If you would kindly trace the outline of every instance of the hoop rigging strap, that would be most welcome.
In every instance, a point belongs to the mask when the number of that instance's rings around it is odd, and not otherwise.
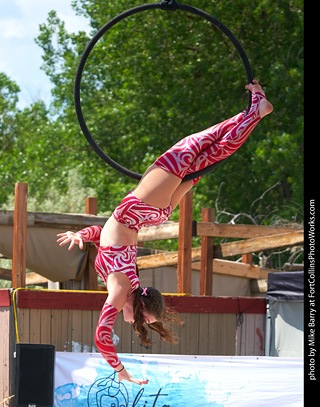
[[[235,36],[227,27],[216,18],[202,10],[188,5],[178,3],[174,0],[161,0],[161,3],[151,3],[145,4],[135,7],[123,12],[112,19],[107,23],[91,38],[80,59],[77,69],[74,86],[74,100],[77,117],[81,129],[89,144],[98,155],[108,164],[117,171],[134,179],[139,180],[143,177],[141,174],[132,171],[119,164],[108,156],[96,143],[87,126],[82,111],[80,92],[81,82],[82,76],[86,62],[92,50],[101,37],[110,29],[115,25],[124,19],[138,13],[149,10],[159,9],[167,11],[182,11],[196,15],[210,22],[226,35],[233,44],[241,57],[246,72],[248,84],[253,81],[253,75],[249,60],[244,50]],[[184,182],[203,175],[214,169],[227,159],[223,159],[201,170],[185,176],[182,182]],[[249,112],[251,105],[251,93],[249,91],[247,112]]]
[[[174,0],[162,0],[160,4],[162,10],[166,10],[175,11],[177,10],[177,2]]]

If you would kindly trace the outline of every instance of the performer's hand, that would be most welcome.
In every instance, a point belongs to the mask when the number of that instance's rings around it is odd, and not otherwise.
[[[137,379],[132,377],[126,370],[127,369],[123,369],[122,371],[118,373],[118,379],[119,381],[126,380],[130,382],[136,383],[136,384],[140,385],[144,384],[148,384],[149,380],[145,379]]]
[[[80,249],[82,250],[83,248],[83,241],[81,235],[78,234],[70,231],[56,235],[59,237],[61,237],[56,241],[58,242],[60,246],[62,246],[70,242],[71,242],[69,246],[68,250],[70,250],[75,246],[73,245],[78,244]]]

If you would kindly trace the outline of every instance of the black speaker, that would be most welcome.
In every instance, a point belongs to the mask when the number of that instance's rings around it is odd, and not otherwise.
[[[38,344],[16,344],[16,380],[15,403],[15,407],[53,407],[54,389],[54,375],[55,353],[55,347],[52,345]]]

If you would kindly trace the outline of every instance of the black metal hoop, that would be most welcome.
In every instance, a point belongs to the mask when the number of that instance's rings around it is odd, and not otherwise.
[[[93,37],[88,44],[83,53],[79,62],[75,78],[74,91],[74,98],[75,108],[79,124],[83,133],[93,150],[107,163],[113,168],[123,174],[137,180],[141,179],[142,175],[138,173],[129,170],[110,158],[97,144],[93,138],[86,124],[82,111],[80,96],[80,90],[81,80],[84,68],[91,51],[100,38],[110,29],[125,18],[144,11],[157,9],[174,11],[179,10],[199,16],[215,25],[219,29],[229,38],[237,50],[242,60],[247,76],[248,83],[252,82],[253,78],[252,70],[247,56],[239,42],[232,32],[216,18],[204,11],[194,7],[178,3],[174,0],[162,0],[161,3],[152,3],[146,4],[132,8],[120,14],[112,19],[101,28]],[[195,172],[184,177],[183,182],[201,176],[219,166],[225,159],[204,168],[206,169]],[[249,91],[247,113],[250,109],[251,105],[251,93]]]

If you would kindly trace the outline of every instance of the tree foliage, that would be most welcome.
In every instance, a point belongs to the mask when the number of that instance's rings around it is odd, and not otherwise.
[[[189,14],[156,10],[138,14],[122,21],[107,32],[94,48],[86,65],[81,88],[82,105],[87,125],[95,139],[108,155],[127,168],[142,173],[158,155],[181,138],[225,119],[243,109],[247,103],[245,70],[237,52],[226,36],[208,22]],[[222,206],[245,212],[256,197],[272,185],[279,183],[269,196],[269,205],[279,209],[280,214],[289,217],[288,202],[303,203],[303,2],[299,0],[282,0],[275,2],[251,0],[195,0],[186,3],[207,11],[226,25],[237,37],[248,55],[256,77],[261,83],[274,106],[274,113],[261,121],[243,147],[215,171],[205,176],[195,187],[196,207],[212,206],[221,184],[220,199]],[[0,89],[9,89],[9,94],[1,92],[0,104],[7,103],[10,108],[1,127],[1,142],[7,144],[1,155],[2,180],[6,183],[1,195],[1,202],[5,202],[9,190],[17,180],[29,182],[33,194],[41,201],[53,185],[62,193],[66,192],[68,171],[76,167],[84,185],[95,189],[99,202],[99,211],[111,210],[135,183],[107,166],[91,149],[80,131],[73,105],[73,86],[77,64],[89,38],[84,32],[68,33],[63,23],[53,10],[42,25],[36,42],[43,50],[43,69],[53,83],[52,104],[49,109],[40,102],[18,112],[15,106],[18,89],[8,78],[0,76]],[[73,0],[74,11],[89,19],[93,34],[110,19],[126,9],[142,4],[136,0]],[[10,134],[9,141],[5,143],[4,133]]]

